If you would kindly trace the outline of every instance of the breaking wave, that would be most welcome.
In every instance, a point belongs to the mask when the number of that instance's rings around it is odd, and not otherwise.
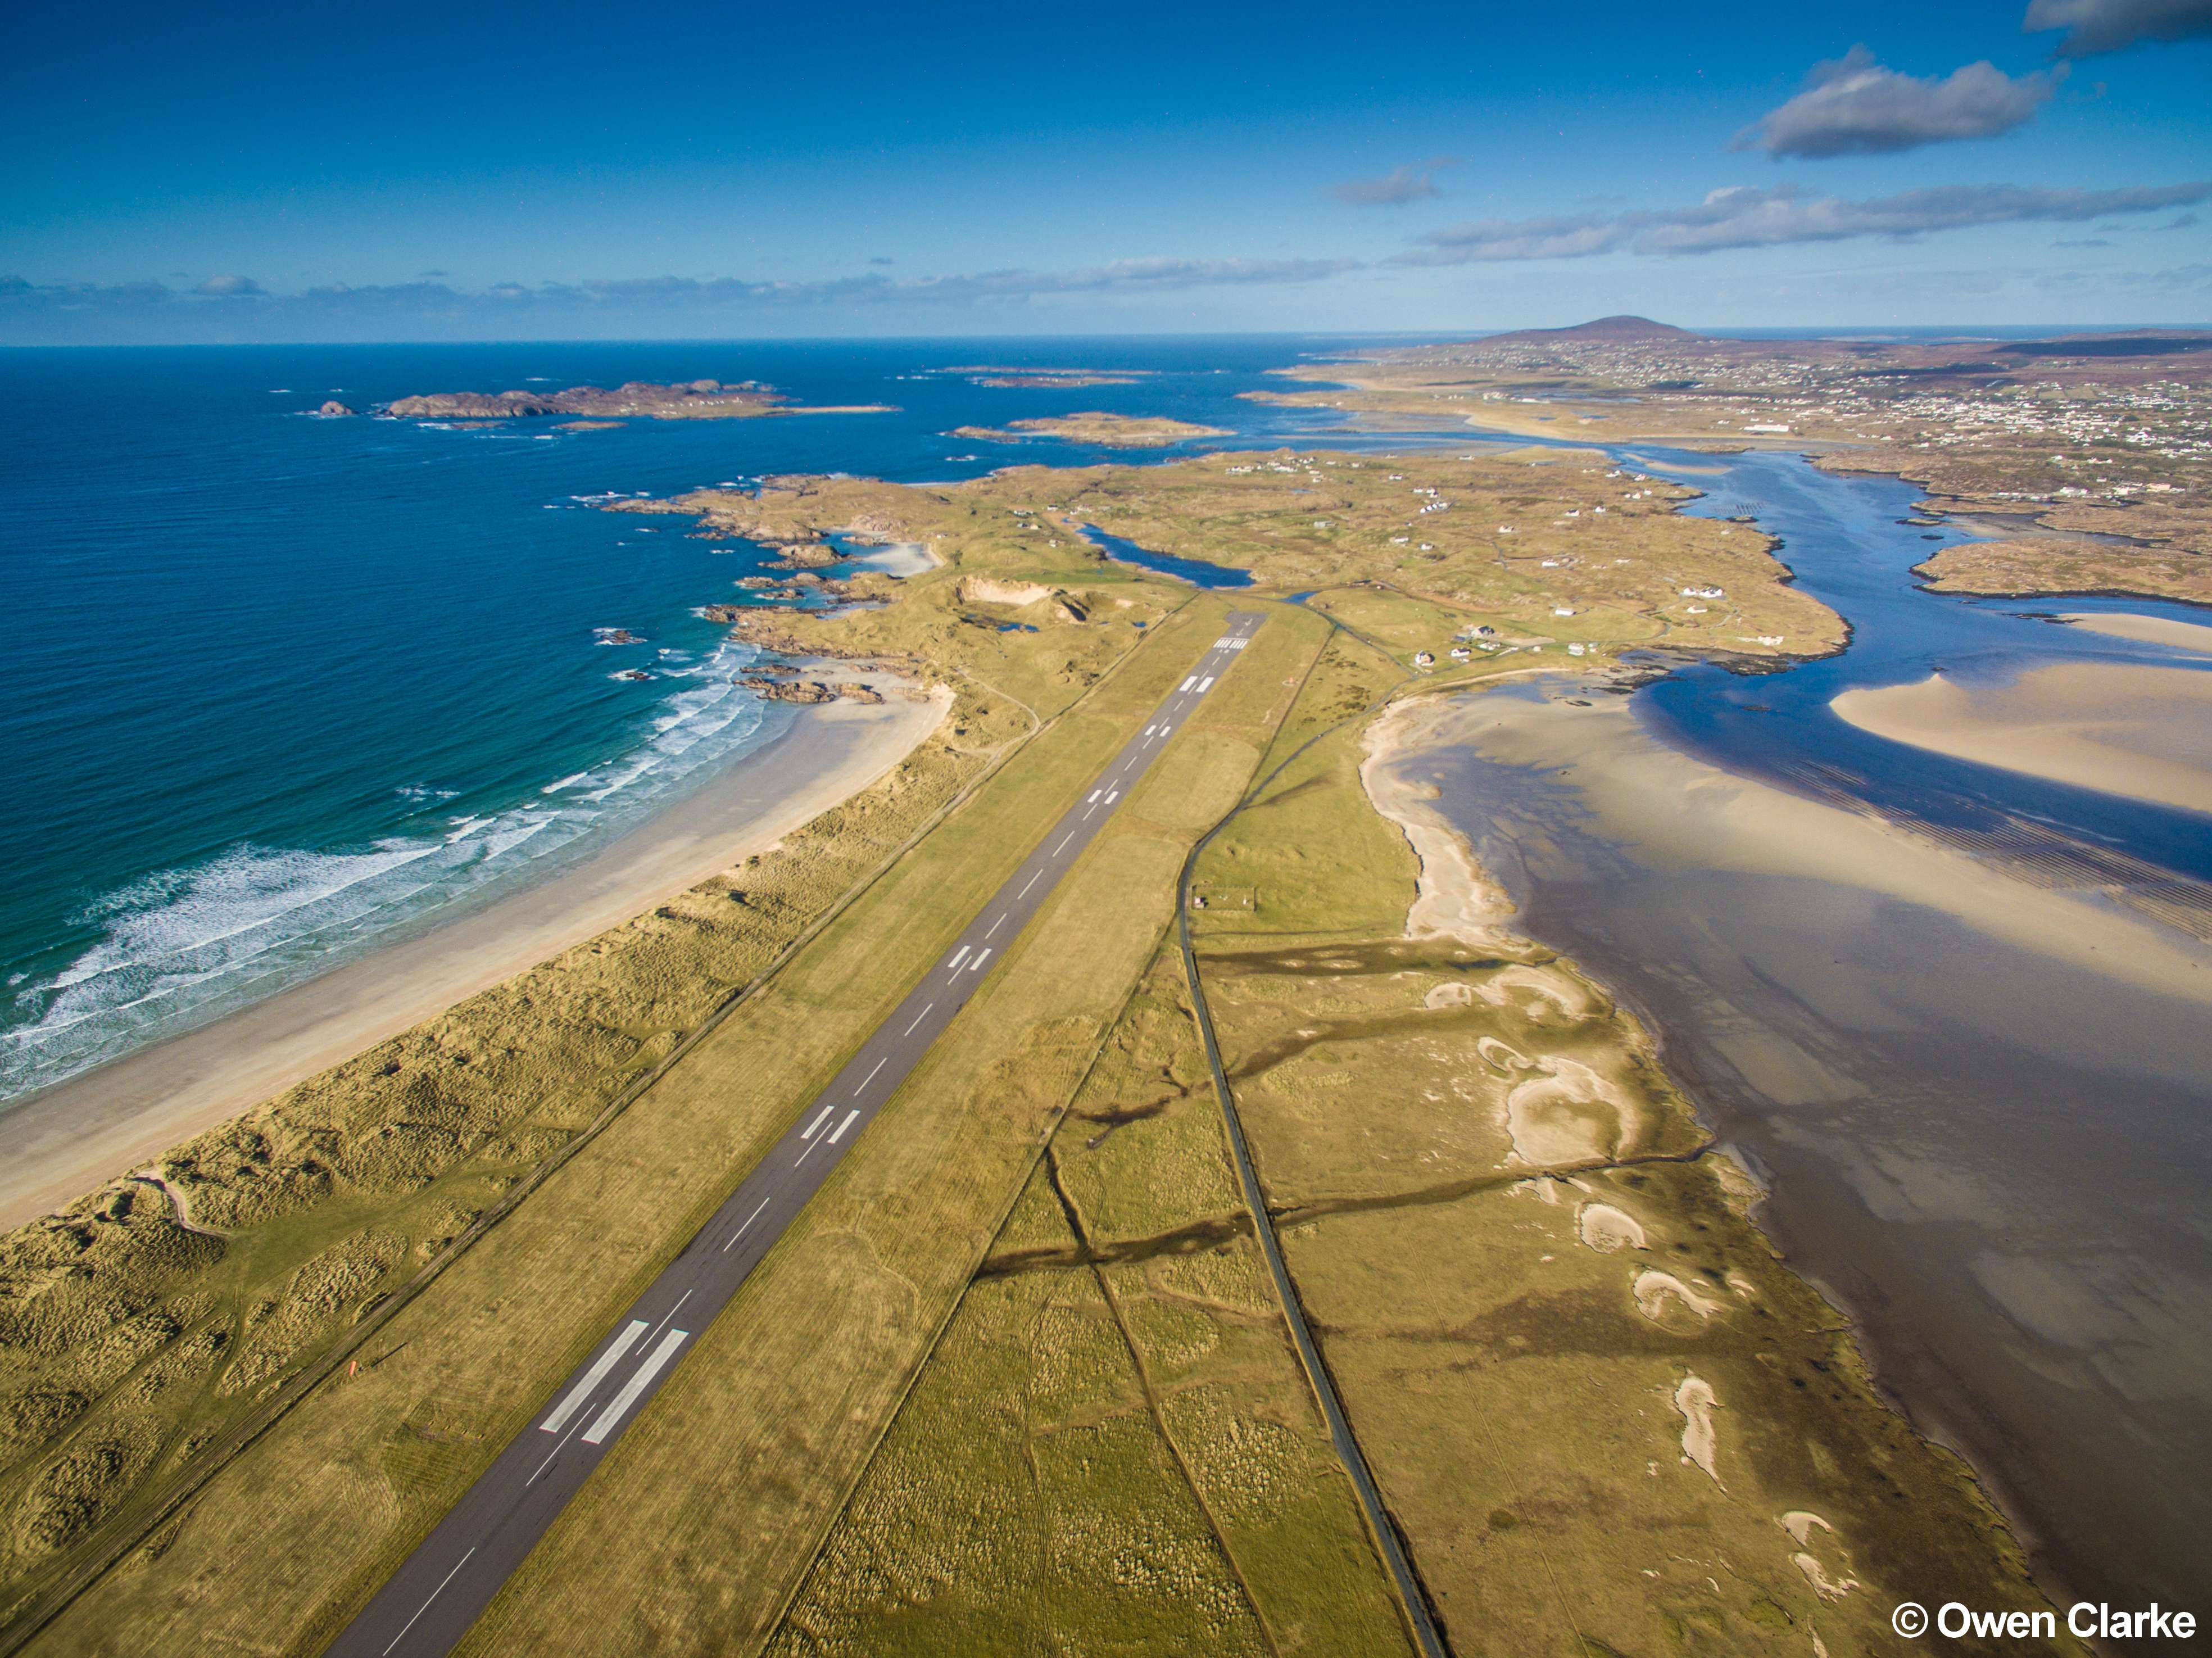
[[[15,978],[0,1035],[0,1098],[46,1085],[143,1044],[195,1026],[369,950],[379,940],[510,890],[561,867],[653,814],[720,762],[757,744],[769,711],[732,681],[756,653],[727,641],[693,662],[663,665],[669,690],[628,748],[594,767],[538,786],[523,803],[438,819],[432,813],[455,793],[418,784],[398,792],[404,818],[394,833],[362,844],[319,848],[237,843],[210,859],[144,876],[88,905],[72,920],[97,938],[57,971]]]

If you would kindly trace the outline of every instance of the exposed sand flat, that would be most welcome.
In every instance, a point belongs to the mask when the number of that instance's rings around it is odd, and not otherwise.
[[[1376,724],[1395,738],[1388,750],[1377,746],[1362,775],[1378,809],[1402,822],[1401,812],[1444,824],[1439,810],[1416,795],[1410,760],[1432,746],[1465,743],[1495,760],[1554,770],[1571,767],[1584,802],[1604,832],[1636,845],[1654,871],[1707,869],[1802,878],[1923,905],[1989,936],[2154,994],[2212,1003],[2212,952],[2200,943],[2101,902],[2097,894],[2021,884],[1997,868],[1861,815],[1736,776],[1671,750],[1645,732],[1625,702],[1609,698],[1585,708],[1498,688],[1488,694],[1416,699]],[[1503,907],[1510,899],[1488,882],[1459,841],[1439,826],[1435,833]],[[2212,690],[2212,675],[2125,669],[2194,681]]]
[[[2212,813],[2212,672],[2106,663],[2064,663],[2031,670],[2009,686],[1967,686],[1938,675],[1921,683],[1845,692],[1830,704],[1841,719],[1877,735],[1948,756],[2100,791]]]
[[[800,708],[787,731],[682,802],[557,877],[419,937],[395,944],[229,1016],[21,1099],[0,1115],[0,1224],[15,1226],[149,1162],[167,1149],[475,994],[653,908],[770,844],[880,778],[939,726],[951,701],[942,691],[922,703],[895,698],[878,706],[842,702]]]
[[[2086,630],[2151,643],[2212,653],[2212,626],[2185,623],[2161,617],[2129,613],[2063,613],[2059,620]]]

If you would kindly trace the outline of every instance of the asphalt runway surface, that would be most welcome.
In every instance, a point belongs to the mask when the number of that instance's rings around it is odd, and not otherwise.
[[[587,1479],[605,1453],[679,1365],[694,1339],[722,1309],[958,1011],[1171,737],[1230,666],[1265,618],[1240,611],[1229,616],[1224,633],[935,964],[609,1333],[327,1650],[332,1658],[439,1658],[456,1645]]]

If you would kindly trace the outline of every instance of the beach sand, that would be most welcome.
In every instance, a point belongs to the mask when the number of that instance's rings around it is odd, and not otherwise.
[[[2212,654],[2212,627],[2180,622],[2161,617],[2129,613],[2071,613],[2060,615],[2060,621],[2089,631]]]
[[[1830,704],[1840,718],[1879,736],[1954,757],[2100,791],[2212,813],[2212,675],[2193,671],[2102,663],[2065,663],[2030,670],[2006,686],[1972,686],[1936,675],[1920,683],[1845,692]]]
[[[942,690],[927,700],[802,706],[786,732],[677,805],[560,875],[422,935],[391,944],[246,1009],[12,1102],[0,1120],[0,1224],[13,1226],[51,1211],[201,1133],[483,990],[651,909],[764,847],[882,777],[939,726],[952,700]]]

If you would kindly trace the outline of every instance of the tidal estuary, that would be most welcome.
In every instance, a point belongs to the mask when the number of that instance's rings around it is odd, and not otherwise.
[[[2101,611],[2202,621],[2184,608],[2136,600],[1965,600],[1917,592],[1910,568],[1958,534],[1913,523],[1909,485],[1825,476],[1795,457],[1756,453],[1726,461],[1636,450],[1623,459],[1706,489],[1698,513],[1756,515],[1802,584],[1849,619],[1855,636],[1844,655],[1755,677],[1685,665],[1656,681],[1565,673],[1430,704],[1399,762],[1522,908],[1516,925],[1581,963],[1639,1009],[1715,1130],[1770,1187],[1763,1218],[1778,1246],[1856,1321],[1883,1384],[1923,1430],[1967,1455],[2019,1527],[2057,1597],[2188,1605],[2212,1579],[2212,1232],[2203,1198],[2212,1162],[2212,820],[2194,812],[1953,758],[1847,725],[1828,706],[1839,693],[1927,680],[1993,690],[2055,662],[2136,670],[2154,726],[2159,689],[2212,667],[2212,654],[2051,623],[2045,613]]]

